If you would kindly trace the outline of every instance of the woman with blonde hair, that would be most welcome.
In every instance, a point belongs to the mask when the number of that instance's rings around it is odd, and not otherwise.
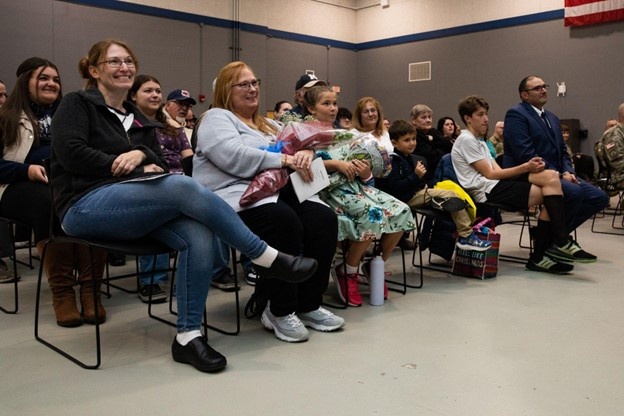
[[[302,254],[317,260],[319,265],[317,271],[310,279],[297,285],[274,281],[255,286],[258,298],[268,298],[268,302],[262,311],[261,321],[266,328],[273,331],[278,339],[288,342],[302,342],[309,338],[307,327],[320,331],[334,331],[344,326],[344,320],[322,307],[322,297],[327,288],[337,233],[337,219],[335,213],[315,196],[300,203],[290,181],[278,193],[264,198],[245,208],[239,206],[241,197],[257,174],[267,169],[286,168],[301,175],[306,181],[311,176],[310,166],[314,155],[314,150],[301,150],[292,155],[270,152],[265,149],[276,140],[278,125],[259,114],[259,101],[260,81],[249,66],[240,61],[230,63],[221,69],[215,83],[213,106],[203,117],[198,127],[198,142],[194,164],[193,177],[221,197],[236,210],[247,226],[273,246],[292,255]],[[260,283],[264,276],[260,271]]]

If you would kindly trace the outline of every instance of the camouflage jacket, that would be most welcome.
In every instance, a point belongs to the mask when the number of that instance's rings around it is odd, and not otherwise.
[[[608,167],[611,173],[610,182],[613,186],[618,187],[624,186],[624,124],[618,124],[605,132],[600,141],[601,142],[604,154],[604,160]]]

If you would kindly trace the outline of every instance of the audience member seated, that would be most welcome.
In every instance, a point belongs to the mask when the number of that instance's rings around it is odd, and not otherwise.
[[[10,238],[8,230],[8,226],[4,226],[0,232],[0,258],[0,279],[0,283],[9,283],[14,281],[14,272],[12,268],[4,259],[10,256]],[[1,79],[0,81],[0,109],[5,102],[8,96],[6,85]]]
[[[2,155],[0,165],[0,212],[2,216],[14,219],[31,227],[34,233],[34,241],[41,255],[43,248],[43,241],[50,236],[51,196],[43,160],[50,158],[51,134],[51,122],[62,96],[60,75],[56,66],[47,59],[32,57],[22,62],[18,67],[16,85],[5,104],[0,109],[0,124]],[[57,325],[65,327],[77,327],[84,322],[94,324],[95,320],[93,281],[97,281],[96,291],[98,310],[98,320],[102,323],[106,318],[106,312],[102,305],[99,289],[106,259],[106,251],[94,250],[94,271],[90,266],[88,248],[65,243],[52,243],[47,246],[44,266],[53,298],[53,304]],[[78,310],[74,288],[77,280],[80,286],[81,311]],[[60,228],[55,233],[61,234]],[[78,275],[73,274],[76,268]]]
[[[508,110],[505,117],[505,152],[503,158],[503,163],[505,167],[520,165],[535,157],[539,157],[546,163],[546,169],[552,170],[560,174],[566,209],[566,230],[569,235],[569,244],[577,251],[591,257],[596,261],[596,256],[583,251],[579,244],[570,235],[575,229],[595,214],[601,211],[608,205],[609,199],[605,192],[593,185],[577,177],[571,159],[565,150],[565,146],[560,129],[560,122],[556,115],[544,109],[548,99],[548,85],[539,77],[532,75],[524,78],[520,83],[518,89],[521,102]]]
[[[187,125],[186,119],[189,117],[192,107],[196,105],[196,101],[186,89],[176,89],[168,94],[166,104],[161,110],[166,118],[166,122],[176,128],[183,127],[189,143],[190,143],[193,132],[193,128]]]
[[[570,158],[571,159],[572,159],[574,154],[573,153],[571,148],[569,144],[570,133],[570,129],[567,125],[562,123],[561,125],[560,123],[560,128],[565,146],[566,152]]]
[[[489,142],[493,145],[495,152],[497,158],[504,153],[504,121],[498,121],[495,125],[494,133],[488,138]]]
[[[619,124],[618,120],[614,119],[610,119],[606,121],[605,126],[605,131],[609,130],[610,128],[614,127]]]
[[[87,82],[86,89],[66,95],[55,114],[52,129],[51,180],[54,184],[56,208],[64,230],[70,235],[85,238],[125,240],[149,236],[165,244],[179,253],[176,290],[177,300],[177,333],[172,344],[172,356],[175,361],[190,364],[200,371],[217,372],[226,366],[226,358],[208,345],[199,332],[212,273],[214,238],[220,238],[250,257],[267,278],[277,278],[297,283],[310,277],[316,270],[316,260],[286,255],[269,246],[250,231],[226,202],[186,175],[166,174],[167,166],[155,133],[156,125],[125,99],[133,83],[138,64],[136,56],[126,44],[117,40],[107,39],[96,43],[79,63],[80,74]]]
[[[546,169],[546,163],[537,156],[520,165],[504,169],[500,168],[490,154],[484,143],[477,139],[487,131],[489,104],[480,96],[468,96],[459,103],[458,112],[467,129],[462,131],[451,152],[453,166],[460,184],[476,202],[487,202],[507,205],[517,210],[543,204],[545,209],[540,210],[538,221],[534,236],[535,240],[533,253],[526,264],[527,270],[559,274],[568,273],[574,269],[570,262],[585,262],[596,261],[585,253],[574,249],[568,240],[568,236],[565,226],[565,208],[561,183],[555,171]]]
[[[137,75],[127,98],[152,122],[160,126],[156,128],[156,135],[166,160],[169,172],[183,174],[184,158],[189,161],[192,168],[192,157],[193,153],[183,128],[174,126],[168,122],[162,110],[164,106],[162,102],[162,91],[160,82],[154,77],[149,75]],[[170,266],[170,256],[166,254],[157,256],[155,261],[153,256],[140,256],[139,261],[139,268],[142,274],[139,279],[138,297],[144,302],[148,302],[150,298],[153,303],[165,302],[167,298],[166,293],[161,287],[167,283],[168,277],[167,270]],[[154,269],[159,270],[154,275],[152,284],[150,274]]]
[[[287,112],[292,110],[293,107],[292,107],[291,103],[285,100],[281,100],[283,101],[278,101],[275,105],[273,114],[275,122],[281,123],[282,116]]]
[[[194,154],[183,127],[175,127],[168,122],[163,112],[162,95],[160,83],[155,77],[147,75],[138,75],[129,93],[129,101],[134,103],[144,115],[152,121],[160,123],[162,127],[156,127],[156,134],[167,163],[170,173],[185,174],[192,177],[192,158]],[[166,294],[160,287],[167,282],[167,273],[161,270],[169,269],[169,255],[159,255],[154,266],[154,256],[144,256],[140,258],[141,272],[150,272],[155,268],[162,271],[154,278],[155,283],[150,285],[151,274],[146,274],[141,277],[139,295],[141,301],[148,302],[151,291],[153,301],[166,301]],[[229,267],[229,247],[220,240],[215,246],[214,256],[215,260],[213,276],[211,285],[225,291],[232,291],[236,289],[236,279]],[[186,116],[192,115],[190,108]]]
[[[384,129],[383,122],[383,110],[380,103],[374,97],[363,97],[357,102],[353,117],[353,128],[360,133],[369,133],[373,137],[386,149],[388,153],[392,152],[393,148],[389,138],[388,132]]]
[[[309,334],[306,327],[321,331],[334,331],[344,326],[344,320],[321,306],[323,294],[326,290],[336,243],[337,221],[335,213],[315,197],[299,203],[290,181],[277,193],[267,196],[244,208],[240,206],[240,199],[256,175],[268,169],[288,168],[309,181],[314,150],[301,150],[292,155],[270,152],[265,149],[275,141],[279,126],[259,114],[260,84],[252,69],[243,62],[237,61],[224,66],[217,75],[212,108],[202,118],[198,127],[198,142],[194,163],[193,177],[206,187],[212,190],[234,208],[247,226],[277,249],[296,255],[302,254],[318,260],[318,270],[309,280],[299,284],[270,281],[256,286],[257,299],[269,299],[261,315],[261,323],[269,330],[273,330],[278,339],[288,342],[307,341]],[[259,270],[260,281],[264,280],[263,272]]]
[[[610,170],[610,182],[613,187],[617,189],[624,189],[624,102],[618,108],[618,115],[619,119],[618,124],[605,131],[600,141],[604,150],[604,158]]]
[[[446,116],[439,119],[437,125],[437,131],[441,134],[443,139],[451,143],[451,146],[457,138],[456,129],[456,124],[452,117]]]
[[[492,246],[490,242],[479,239],[472,230],[472,221],[467,211],[465,202],[452,190],[429,188],[424,180],[428,168],[420,161],[415,161],[413,154],[416,147],[416,134],[414,126],[405,120],[397,120],[392,124],[389,132],[394,148],[392,155],[392,170],[386,179],[377,185],[383,190],[404,202],[411,208],[417,208],[429,206],[448,212],[452,218],[458,234],[456,245],[462,249],[483,251]],[[454,122],[452,126],[454,131]]]
[[[391,123],[389,119],[385,118],[384,118],[382,123],[385,131],[388,131],[389,128]]]
[[[186,116],[185,121],[186,124],[185,128],[190,130],[194,130],[197,120],[197,118],[194,114],[192,109],[189,109]]]
[[[303,95],[305,94],[306,90],[316,85],[328,85],[325,81],[318,79],[315,75],[311,74],[303,74],[296,83],[295,88],[295,93],[294,98],[295,106],[290,109],[287,113],[293,113],[299,116],[300,119],[302,119],[307,115],[305,107],[303,100]]]
[[[381,251],[381,257],[384,262],[389,258],[404,232],[413,230],[415,226],[410,209],[404,203],[374,187],[374,176],[381,176],[389,173],[384,168],[383,159],[389,159],[386,150],[370,137],[366,139],[376,144],[372,150],[376,152],[363,160],[349,158],[350,145],[337,146],[329,150],[320,150],[316,152],[323,157],[326,169],[339,177],[340,182],[319,192],[320,198],[334,210],[338,217],[338,241],[349,241],[344,254],[346,264],[338,264],[332,270],[332,275],[336,281],[339,295],[343,301],[348,301],[348,306],[362,306],[362,299],[358,288],[359,264],[371,242],[378,238]],[[308,113],[318,121],[331,126],[335,120],[337,109],[337,95],[330,86],[316,86],[305,92],[304,100]],[[362,272],[366,279],[370,279],[370,260],[362,264]],[[387,289],[384,282],[384,297],[387,297]]]
[[[345,107],[339,107],[336,115],[336,119],[333,126],[337,129],[341,129],[352,130],[352,121],[353,115],[349,109]]]
[[[430,183],[433,175],[441,157],[445,154],[450,153],[453,145],[450,141],[444,140],[440,132],[434,128],[432,122],[433,112],[429,107],[423,104],[417,104],[412,109],[410,114],[411,122],[414,126],[416,130],[416,146],[414,154],[424,157],[427,162],[427,173],[425,176],[426,183]]]

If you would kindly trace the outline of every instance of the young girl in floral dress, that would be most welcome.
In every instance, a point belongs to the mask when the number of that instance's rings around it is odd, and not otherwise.
[[[339,287],[339,294],[343,300],[347,299],[349,306],[361,306],[362,300],[358,287],[358,272],[359,264],[371,242],[378,238],[381,250],[381,258],[385,262],[393,251],[404,232],[415,229],[413,216],[410,209],[406,204],[374,187],[374,176],[382,176],[388,173],[389,161],[387,153],[374,138],[364,136],[350,145],[339,145],[328,150],[319,151],[318,155],[324,159],[325,168],[333,175],[332,185],[319,193],[320,198],[338,214],[338,241],[349,241],[345,264],[339,264],[331,271]],[[332,88],[327,86],[315,86],[305,93],[304,102],[310,114],[319,122],[327,122],[330,129],[338,111],[336,95]],[[369,148],[371,156],[363,160],[353,158],[354,146],[362,153]],[[370,274],[370,261],[362,265],[362,273],[368,278]],[[387,289],[384,285],[385,297],[387,297]]]

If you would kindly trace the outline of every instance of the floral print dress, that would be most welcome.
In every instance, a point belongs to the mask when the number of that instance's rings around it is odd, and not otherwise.
[[[336,212],[338,219],[338,240],[364,241],[380,238],[382,234],[413,230],[415,226],[414,218],[408,205],[390,195],[379,190],[372,185],[373,180],[365,184],[358,178],[350,182],[339,172],[333,172],[331,176],[331,185],[319,193],[319,197]],[[318,155],[325,160],[351,160],[350,150],[349,146],[341,146],[333,149],[318,151]]]

